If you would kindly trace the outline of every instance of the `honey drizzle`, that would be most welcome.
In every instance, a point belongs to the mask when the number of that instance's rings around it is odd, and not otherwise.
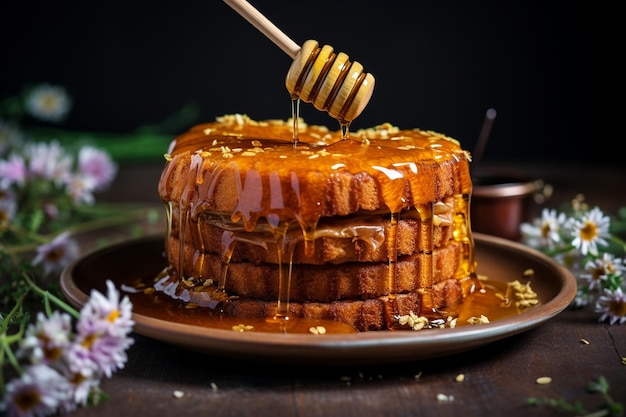
[[[279,289],[276,311],[273,320],[289,320],[289,301],[291,278],[292,259],[293,251],[293,246],[288,244],[286,237],[286,233],[288,228],[288,223],[283,222],[278,227],[273,229],[272,232],[277,244],[278,271]]]
[[[423,263],[420,268],[421,278],[420,276],[421,282],[426,283],[422,297],[423,303],[425,300],[425,304],[432,305],[434,304],[432,293],[432,288],[434,275],[433,258],[434,245],[433,238],[434,231],[433,216],[433,203],[416,209],[419,215],[421,231],[421,236],[428,241],[423,245],[424,251]]]
[[[350,123],[348,122],[344,122],[346,123],[340,123],[340,127],[342,140],[346,140],[350,138],[349,131]]]
[[[398,291],[397,278],[398,243],[397,240],[398,228],[399,214],[396,212],[392,212],[390,216],[390,224],[388,244],[388,261],[389,269],[388,267],[389,297],[390,300],[395,300]]]
[[[165,214],[166,212],[165,219],[166,224],[165,231],[166,229],[165,235],[164,250],[166,255],[170,253],[170,241],[172,229],[173,213],[173,207],[174,201],[167,201],[165,204]]]
[[[222,235],[221,242],[221,268],[219,280],[217,287],[218,291],[225,291],[225,287],[227,278],[228,269],[232,255],[234,252],[237,241],[235,238],[235,233],[226,229]]]
[[[183,273],[184,269],[184,265],[185,257],[184,255],[185,251],[185,239],[187,226],[189,222],[189,218],[190,214],[188,209],[184,209],[179,206],[180,213],[179,226],[179,247],[178,249],[179,257],[177,269],[181,278],[185,278]]]
[[[293,141],[294,147],[298,143],[299,139],[299,128],[300,106],[300,99],[296,97],[292,97],[292,107],[291,111],[292,115]]]

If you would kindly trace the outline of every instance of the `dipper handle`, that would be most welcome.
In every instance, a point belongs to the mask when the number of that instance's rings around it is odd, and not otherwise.
[[[293,59],[294,59],[300,50],[300,46],[298,45],[286,35],[268,19],[255,8],[245,0],[225,0],[223,1],[236,11]]]

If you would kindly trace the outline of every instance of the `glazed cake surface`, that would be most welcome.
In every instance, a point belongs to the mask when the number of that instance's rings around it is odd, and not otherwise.
[[[412,313],[433,317],[462,300],[464,290],[463,281],[474,272],[473,243],[469,221],[469,198],[472,187],[469,171],[470,158],[457,141],[439,133],[415,129],[401,130],[389,124],[351,133],[347,138],[324,127],[277,120],[255,121],[244,115],[226,115],[211,123],[196,126],[173,141],[159,184],[159,194],[164,202],[168,220],[165,247],[170,268],[155,286],[182,301],[208,307],[241,317],[288,316],[344,321],[361,331],[395,328],[397,316]]]

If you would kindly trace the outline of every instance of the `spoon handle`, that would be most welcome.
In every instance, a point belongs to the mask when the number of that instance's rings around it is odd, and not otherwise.
[[[476,146],[472,155],[472,164],[474,171],[476,170],[482,157],[487,141],[489,137],[492,126],[497,113],[495,109],[491,108],[487,110],[485,117],[479,136]]]
[[[236,11],[249,22],[280,48],[293,59],[300,50],[300,46],[298,45],[279,29],[268,19],[255,8],[245,0],[225,0],[223,1]]]

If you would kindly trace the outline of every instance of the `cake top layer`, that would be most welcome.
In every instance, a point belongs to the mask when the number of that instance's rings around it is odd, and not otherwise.
[[[349,134],[349,139],[343,139],[340,131],[333,132],[322,126],[308,126],[298,121],[298,143],[294,142],[294,121],[267,120],[255,121],[244,115],[226,115],[211,123],[198,125],[176,138],[166,156],[168,161],[159,184],[159,193],[164,201],[173,201],[192,211],[192,217],[206,211],[229,214],[234,222],[242,220],[247,229],[253,229],[259,218],[265,218],[271,225],[288,219],[297,221],[302,226],[315,224],[321,217],[352,214],[364,210],[368,211],[383,210],[394,212],[435,202],[450,196],[470,193],[469,154],[461,148],[459,142],[442,134],[417,129],[401,130],[388,123]]]

